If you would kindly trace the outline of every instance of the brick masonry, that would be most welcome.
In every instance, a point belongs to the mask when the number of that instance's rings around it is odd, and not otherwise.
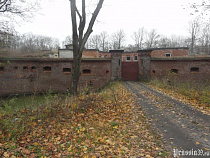
[[[159,48],[153,49],[151,53],[151,57],[166,57],[166,54],[170,54],[170,57],[187,57],[188,55],[189,48],[185,47],[181,47],[179,48]]]
[[[162,78],[166,76],[170,76],[171,78],[175,78],[180,81],[188,81],[205,82],[210,79],[210,58],[208,57],[169,57],[171,58],[163,57],[164,58],[158,57],[152,57],[151,55],[153,51],[154,50],[140,50],[139,52],[138,50],[139,56],[139,60],[138,58],[139,66],[139,79],[147,80],[152,78]]]
[[[95,90],[109,83],[110,80],[147,80],[153,78],[161,78],[169,75],[169,72],[174,71],[173,75],[177,78],[183,81],[190,80],[194,80],[200,82],[210,79],[210,58],[178,57],[163,58],[157,57],[156,58],[151,56],[153,50],[141,50],[135,53],[130,53],[130,55],[138,55],[137,61],[131,61],[125,62],[123,57],[127,54],[122,50],[112,50],[106,54],[112,57],[110,58],[101,58],[83,59],[81,65],[81,75],[79,83],[79,91],[86,89],[91,89]],[[26,58],[20,59],[4,59],[0,59],[0,95],[32,93],[36,92],[37,93],[47,92],[50,90],[54,92],[67,92],[70,88],[71,79],[72,59],[66,58],[40,58],[30,59]]]
[[[139,60],[139,79],[142,80],[146,80],[150,79],[151,62],[151,50],[145,50],[143,51],[138,51],[139,55],[138,58],[139,56],[138,62]]]
[[[161,78],[165,76],[176,76],[176,78],[182,81],[191,81],[193,80],[199,82],[205,82],[205,81],[210,79],[210,58],[194,58],[190,57],[192,58],[173,58],[169,59],[161,58],[152,58],[151,61],[151,71],[150,71],[152,79],[153,78]]]
[[[35,93],[47,92],[50,90],[54,92],[64,92],[68,91],[70,87],[71,79],[72,59],[2,59],[0,62],[1,63],[0,70],[0,95],[19,94],[28,93],[32,93],[37,92]],[[110,82],[111,68],[111,59],[103,59],[99,60],[93,59],[83,59],[81,65],[81,75],[79,83],[79,90],[81,90],[88,86],[90,88],[95,90],[105,85]]]
[[[121,80],[122,78],[121,72],[122,70],[122,54],[123,50],[110,50],[112,60],[111,61],[111,69],[112,71],[111,80]]]

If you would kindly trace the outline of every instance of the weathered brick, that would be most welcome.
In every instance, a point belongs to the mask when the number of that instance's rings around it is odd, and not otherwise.
[[[3,71],[0,71],[0,95],[27,93],[38,93],[47,92],[50,90],[54,92],[65,92],[70,89],[71,77],[72,74],[70,70],[72,69],[72,59],[5,59],[0,61],[1,65],[3,65],[4,69]],[[81,75],[79,83],[79,90],[83,90],[85,86],[90,86],[94,90],[98,89],[106,84],[110,81],[111,69],[111,59],[83,59],[81,64]],[[91,74],[83,74],[82,72],[85,68],[91,70]],[[67,68],[67,72],[62,69]]]

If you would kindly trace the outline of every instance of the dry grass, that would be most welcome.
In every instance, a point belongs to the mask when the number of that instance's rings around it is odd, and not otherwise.
[[[155,86],[157,88],[162,91],[165,91],[166,93],[181,99],[183,101],[188,102],[195,106],[199,109],[205,113],[210,113],[210,81],[206,80],[206,82],[204,83],[199,83],[195,81],[192,81],[180,82],[174,78],[173,80],[169,80],[172,82],[167,82],[169,81],[167,77],[161,80],[157,79],[155,79],[150,82],[149,81],[149,85]]]

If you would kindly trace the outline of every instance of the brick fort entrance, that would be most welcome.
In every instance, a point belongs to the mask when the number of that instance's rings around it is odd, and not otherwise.
[[[139,62],[122,62],[122,79],[125,81],[138,81],[139,72],[138,63]]]

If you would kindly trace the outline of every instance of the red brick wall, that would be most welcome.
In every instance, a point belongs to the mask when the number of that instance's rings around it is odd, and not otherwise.
[[[0,60],[1,66],[0,66],[0,95],[7,94],[25,93],[42,92],[46,92],[50,90],[54,92],[66,92],[69,87],[70,89],[71,77],[71,72],[67,72],[63,72],[63,68],[72,68],[72,60],[68,59],[16,59],[18,60],[12,59],[7,59],[5,60]],[[85,59],[87,60],[82,60],[81,67],[81,75],[79,83],[79,90],[84,89],[84,87],[90,83],[92,88],[96,90],[106,84],[110,81],[111,67],[111,59],[97,60],[91,60]],[[91,70],[91,74],[83,73],[83,72],[84,69]],[[51,71],[42,69],[46,66],[51,66]],[[5,67],[3,70],[1,67]],[[65,69],[67,71],[70,69]]]
[[[151,57],[165,57],[166,52],[167,53],[171,53],[171,57],[184,57],[188,56],[188,48],[167,48],[169,49],[163,48],[159,48],[151,50]],[[138,59],[139,57],[138,56],[142,53],[140,52],[123,52],[122,55],[122,62],[129,62],[126,59],[127,56],[130,56],[130,62],[134,61],[134,56],[137,56],[137,61],[140,59]],[[140,50],[143,51],[145,50]]]
[[[111,58],[111,53],[107,52],[99,52],[99,58]]]
[[[178,70],[178,74],[174,74],[178,79],[184,81],[188,80],[190,81],[195,80],[199,82],[202,82],[210,79],[210,58],[184,58],[176,59],[178,58],[172,59],[170,59],[152,58],[151,63],[151,77],[154,78],[156,77],[161,78],[165,76],[168,76],[171,69],[176,69]],[[199,68],[199,71],[194,70],[193,72],[191,69],[192,68]]]
[[[181,49],[154,49],[151,53],[151,57],[165,57],[166,52],[167,53],[171,53],[171,57],[184,57],[188,56],[188,49],[184,49],[180,48]]]
[[[99,51],[94,49],[87,49],[83,51],[82,57],[85,58],[98,58],[99,56]]]
[[[137,62],[138,60],[138,53],[136,52],[133,52],[129,53],[122,53],[122,62],[129,62],[126,60],[127,56],[130,56],[130,62]],[[137,56],[137,61],[134,61],[134,56]]]

